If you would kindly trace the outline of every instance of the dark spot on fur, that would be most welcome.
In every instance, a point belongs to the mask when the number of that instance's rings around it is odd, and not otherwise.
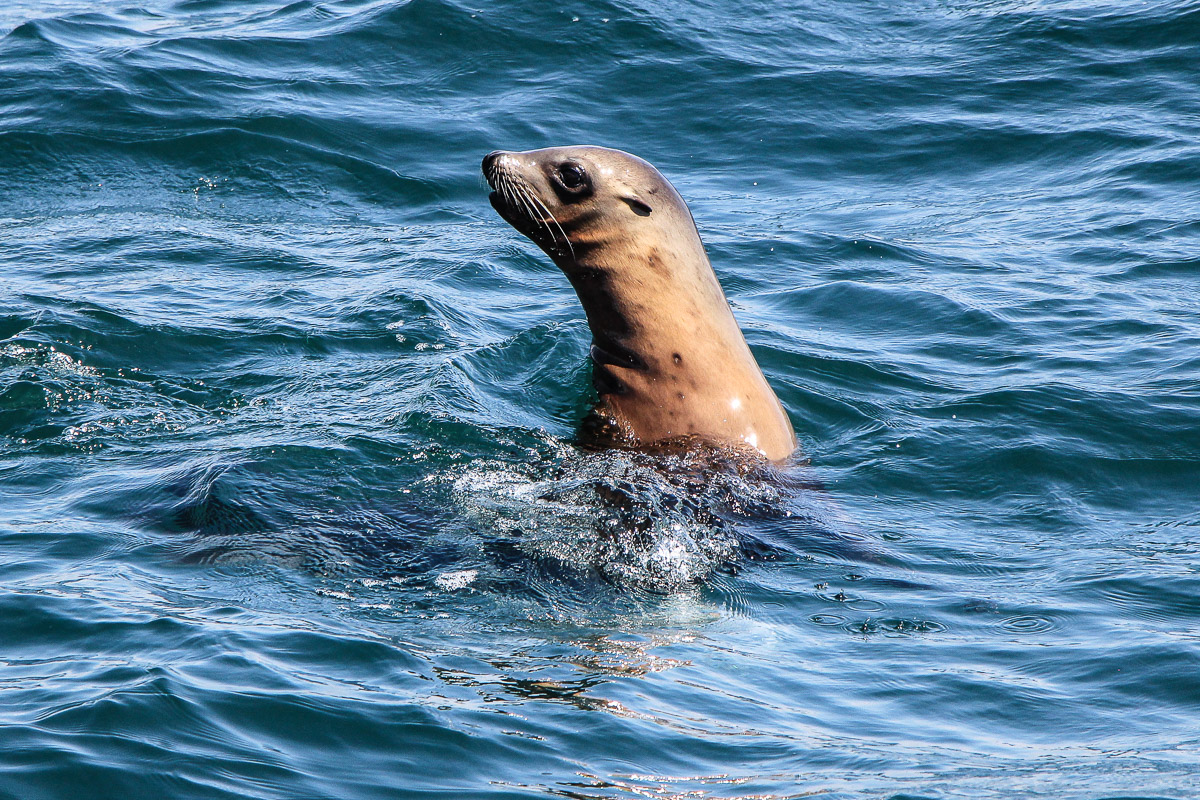
[[[676,394],[680,400],[684,400],[686,398],[685,397],[684,393],[680,392]]]
[[[673,360],[676,365],[680,365],[682,362],[681,354],[677,353],[673,353]]]
[[[652,248],[647,255],[647,264],[649,268],[657,272],[662,271],[663,265],[659,250],[656,248]]]

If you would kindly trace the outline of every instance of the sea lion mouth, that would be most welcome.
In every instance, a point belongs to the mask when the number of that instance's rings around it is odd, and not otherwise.
[[[492,176],[488,175],[487,180],[495,188],[489,195],[489,202],[499,215],[516,230],[538,245],[555,253],[560,251],[571,252],[571,247],[566,235],[556,219],[534,214],[535,200],[523,198],[513,190],[503,191],[497,188]],[[560,236],[566,247],[560,246]]]
[[[512,224],[510,218],[511,208],[503,196],[499,191],[493,190],[489,195],[488,199],[491,205],[501,217]]]
[[[505,221],[518,228],[517,221],[526,220],[531,216],[527,208],[518,202],[515,187],[517,183],[507,172],[502,164],[500,152],[495,152],[488,155],[483,162],[483,172],[486,182],[493,191],[489,195],[490,204]]]
[[[537,241],[537,235],[543,231],[539,224],[541,221],[533,219],[526,209],[510,202],[508,198],[498,190],[494,190],[489,195],[489,202],[499,215],[509,224],[519,232],[528,237]]]

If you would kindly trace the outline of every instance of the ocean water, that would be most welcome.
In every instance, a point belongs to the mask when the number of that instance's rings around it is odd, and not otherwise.
[[[0,8],[0,797],[7,798],[874,798],[1196,798],[1200,783],[1200,3],[1040,0],[461,2],[457,0],[7,0]],[[591,401],[588,327],[559,270],[491,210],[478,164],[485,152],[575,143],[617,146],[652,161],[686,197],[749,343],[795,424],[804,459],[783,473],[737,474],[704,462],[576,447],[575,430]]]

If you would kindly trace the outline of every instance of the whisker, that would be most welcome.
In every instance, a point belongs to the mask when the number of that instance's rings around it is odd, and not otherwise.
[[[573,260],[576,258],[572,244],[563,227],[543,201],[525,187],[529,197],[536,203],[555,224],[562,236],[563,241],[567,247]]]
[[[517,179],[513,179],[511,184],[512,190],[516,198],[527,213],[531,220],[541,225],[546,231],[552,242],[556,242],[557,238],[554,232],[547,223],[537,211],[532,202],[533,198],[532,193],[524,182]]]
[[[501,168],[494,168],[488,178],[489,185],[501,195],[508,206],[523,209],[531,221],[545,230],[553,245],[560,247],[558,243],[560,237],[571,257],[575,258],[573,246],[563,227],[548,207],[522,178],[513,175]]]
[[[533,204],[534,199],[527,186],[520,184],[513,188],[522,205],[525,208],[531,219],[541,225],[546,231],[553,243],[558,238],[543,217],[538,211]]]

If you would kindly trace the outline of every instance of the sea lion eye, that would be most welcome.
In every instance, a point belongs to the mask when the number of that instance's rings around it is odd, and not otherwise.
[[[566,163],[559,168],[559,178],[565,188],[572,189],[579,189],[584,183],[586,178],[586,174],[583,168],[577,164],[571,163]]]

